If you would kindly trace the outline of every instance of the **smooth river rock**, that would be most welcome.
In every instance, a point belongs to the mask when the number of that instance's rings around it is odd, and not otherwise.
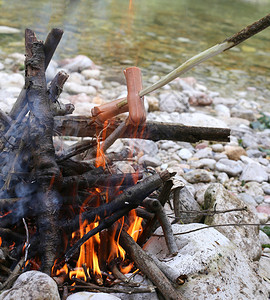
[[[3,292],[0,296],[0,300],[17,300],[21,299],[30,300],[61,300],[58,292],[58,288],[56,282],[49,276],[43,273],[36,271],[29,271],[20,275],[14,284],[12,288]]]

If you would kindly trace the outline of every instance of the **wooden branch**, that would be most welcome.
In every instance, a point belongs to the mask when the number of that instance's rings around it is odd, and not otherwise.
[[[87,150],[95,147],[97,144],[96,140],[84,140],[86,141],[79,142],[71,146],[66,150],[62,151],[64,152],[58,156],[56,160],[58,163],[66,160],[81,153],[82,153]]]
[[[189,126],[173,123],[166,123],[149,121],[144,125],[138,127],[137,134],[134,134],[134,127],[128,124],[126,131],[120,136],[123,138],[134,138],[149,139],[154,141],[165,140],[184,141],[194,143],[201,140],[220,141],[227,142],[229,141],[230,129],[226,128],[203,127]],[[96,129],[94,125],[93,127],[94,119],[87,116],[67,116],[63,117],[54,117],[55,125],[54,130],[64,136],[92,137],[96,136],[97,131],[101,131],[103,129],[101,125],[96,124]],[[120,122],[118,121],[111,120],[110,124],[106,130],[106,137],[110,134],[119,126]]]
[[[134,185],[135,180],[142,179],[143,175],[141,173],[137,173],[131,174],[133,173],[115,174],[110,175],[105,174],[101,175],[93,175],[91,171],[81,175],[72,176],[63,178],[61,189],[67,190],[72,189],[72,190],[83,189],[96,186],[96,187],[101,186],[107,186],[105,187],[113,186],[126,185],[130,186]]]
[[[183,298],[179,291],[176,290],[171,283],[164,274],[157,266],[154,262],[152,258],[137,244],[127,232],[122,231],[120,237],[120,244],[124,249],[130,256],[135,263],[138,268],[150,279],[159,290],[166,299],[175,300],[179,300],[183,299]]]
[[[73,286],[69,287],[75,289],[73,288],[86,289],[95,292],[114,293],[134,294],[141,293],[152,293],[155,291],[154,287],[151,286],[142,288],[130,287],[123,287],[119,288],[115,287],[109,287],[99,286],[92,283],[88,283],[79,279],[75,278],[74,281],[75,281],[82,284],[82,286],[78,285]]]
[[[163,208],[163,207],[159,201],[154,199],[145,199],[142,204],[147,206],[146,207],[151,209],[155,213],[160,224],[163,230],[163,231],[165,238],[166,243],[170,254],[174,256],[178,254],[178,248],[174,237],[172,228],[168,218]]]
[[[40,250],[41,254],[42,269],[45,273],[50,274],[55,258],[57,251],[57,247],[59,240],[59,230],[57,226],[58,220],[58,213],[60,206],[60,197],[54,187],[54,182],[60,181],[60,171],[58,166],[55,161],[55,153],[52,140],[53,128],[53,116],[50,110],[49,101],[47,91],[45,75],[45,61],[44,46],[43,42],[31,42],[31,38],[34,34],[32,30],[26,29],[25,33],[26,45],[26,85],[26,97],[28,101],[28,106],[31,112],[29,123],[29,139],[33,161],[32,178],[36,180],[39,184],[37,201],[39,201],[41,213],[38,217],[38,224],[41,240],[43,240],[43,246]],[[47,179],[55,178],[53,181]]]
[[[44,61],[45,71],[60,41],[63,34],[63,30],[53,28],[51,31],[48,35],[44,46],[44,51],[45,59]],[[19,114],[26,104],[26,88],[24,87],[21,92],[17,100],[11,110],[9,114],[10,117],[15,120]],[[30,36],[32,37],[28,36],[28,44],[32,44],[32,43],[37,41],[37,39],[34,33]],[[29,110],[27,109],[26,113]],[[25,53],[28,54],[30,53]]]
[[[140,246],[142,246],[148,239],[159,226],[159,223],[157,219],[157,218],[156,214],[152,219],[149,219],[144,227],[142,234],[139,237],[138,241],[137,241]],[[168,201],[173,183],[171,180],[165,182],[161,192],[158,198],[158,200],[161,204],[163,207],[167,201]]]

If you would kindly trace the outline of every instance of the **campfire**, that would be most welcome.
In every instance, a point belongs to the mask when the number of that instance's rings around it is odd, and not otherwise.
[[[64,105],[57,100],[69,75],[60,70],[47,88],[45,71],[64,32],[58,29],[52,29],[45,42],[38,41],[34,32],[26,28],[25,35],[25,85],[9,115],[0,112],[1,127],[0,228],[0,262],[2,290],[9,288],[20,273],[29,270],[39,270],[53,277],[64,294],[80,288],[96,291],[117,291],[115,285],[120,282],[125,286],[120,291],[125,293],[152,292],[157,288],[166,299],[182,299],[177,286],[184,283],[184,279],[157,259],[146,254],[142,247],[158,226],[162,227],[169,253],[172,257],[178,251],[169,220],[164,211],[164,206],[169,197],[173,184],[173,174],[166,171],[159,173],[146,174],[142,168],[137,167],[133,173],[115,174],[111,172],[110,161],[114,159],[123,160],[134,155],[131,148],[116,154],[106,154],[106,150],[119,138],[125,137],[158,140],[164,139],[194,142],[201,140],[227,141],[231,130],[220,128],[204,128],[147,121],[142,97],[153,89],[143,90],[140,68],[134,67],[124,70],[127,84],[127,99],[119,99],[92,109],[92,116],[72,116],[73,104]],[[83,137],[93,137],[56,153],[53,141],[55,135]],[[154,285],[146,287],[134,286],[125,274],[139,272],[147,276]],[[75,160],[74,156],[86,151],[91,158],[86,161]],[[125,119],[117,119],[117,114],[128,113]]]

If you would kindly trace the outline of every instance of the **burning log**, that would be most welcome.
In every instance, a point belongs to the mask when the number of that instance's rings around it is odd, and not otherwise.
[[[140,205],[143,200],[156,189],[163,184],[163,181],[167,181],[170,177],[170,174],[167,172],[163,172],[149,177],[140,183],[125,190],[113,201],[109,203],[104,204],[88,212],[82,213],[81,217],[82,221],[87,220],[89,222],[93,222],[99,216],[99,221],[102,220],[97,227],[96,227],[83,236],[73,247],[69,249],[65,256],[65,260],[67,261],[71,258],[81,245],[87,241],[90,238],[99,232],[109,227],[116,221],[122,217],[130,211]],[[67,231],[69,227],[73,231],[79,223],[77,218],[71,222],[66,224],[67,228],[66,229]]]
[[[134,133],[134,128],[132,125],[128,125],[124,133],[119,137],[126,138],[134,138],[149,139],[154,141],[165,140],[184,141],[194,143],[202,140],[206,140],[227,142],[229,141],[230,129],[225,128],[186,126],[181,124],[148,121],[143,125],[139,125],[137,129],[137,133]],[[87,116],[65,116],[63,117],[55,117],[54,130],[63,135],[85,137],[94,137],[96,134],[96,130],[100,131],[104,128],[95,122],[96,128],[92,126],[95,120]],[[107,126],[106,137],[109,135],[119,126],[120,122],[115,120],[111,120],[109,125]]]
[[[184,299],[180,293],[180,292],[175,289],[171,283],[164,274],[158,267],[150,256],[135,242],[129,234],[122,230],[120,237],[120,241],[121,245],[128,253],[137,266],[155,285],[165,298],[165,299],[178,300]]]

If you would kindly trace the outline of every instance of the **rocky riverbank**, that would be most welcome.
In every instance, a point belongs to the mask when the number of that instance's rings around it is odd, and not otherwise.
[[[263,104],[267,98],[269,91],[263,91],[254,87],[242,87],[242,90],[232,91],[230,97],[225,97],[218,92],[209,90],[206,86],[192,77],[177,79],[151,95],[145,97],[145,102],[148,113],[147,120],[181,123],[186,125],[216,127],[229,127],[231,131],[230,143],[201,142],[194,145],[186,142],[162,141],[156,142],[145,140],[119,139],[107,152],[119,152],[126,147],[134,149],[134,158],[130,161],[115,162],[113,167],[116,172],[132,172],[137,166],[150,172],[168,169],[175,172],[174,198],[180,197],[183,202],[178,216],[179,222],[174,225],[175,232],[188,231],[203,225],[193,224],[199,221],[209,225],[244,223],[261,224],[261,230],[270,219],[270,159],[268,151],[270,147],[270,129],[264,128],[260,132],[249,125],[260,117],[262,112],[269,116]],[[232,226],[213,229],[204,229],[195,234],[179,236],[178,243],[181,255],[170,262],[170,266],[178,269],[190,279],[180,288],[187,298],[207,299],[267,299],[270,292],[270,238],[256,226]],[[95,65],[88,57],[79,56],[58,63],[52,62],[47,71],[47,80],[51,80],[58,68],[66,70],[70,76],[59,101],[75,104],[75,114],[91,115],[91,108],[126,95],[125,77],[117,70],[105,70]],[[16,99],[24,84],[23,67],[24,55],[15,53],[5,58],[0,65],[0,108],[8,113]],[[199,211],[203,209],[214,209],[218,211],[248,207],[244,210],[204,217],[198,213],[183,213],[183,211]],[[154,248],[156,236],[148,242],[146,249],[153,254],[157,254]],[[145,80],[144,86],[148,86],[159,79],[157,75]],[[75,141],[65,141],[56,138],[56,145],[67,146]],[[10,299],[7,292],[6,296],[2,295],[0,299]],[[120,293],[120,299],[136,299],[129,296],[122,298]],[[160,254],[163,260],[167,253]],[[173,213],[168,205],[168,213]],[[175,199],[171,199],[172,205]],[[184,223],[188,225],[178,225]]]

